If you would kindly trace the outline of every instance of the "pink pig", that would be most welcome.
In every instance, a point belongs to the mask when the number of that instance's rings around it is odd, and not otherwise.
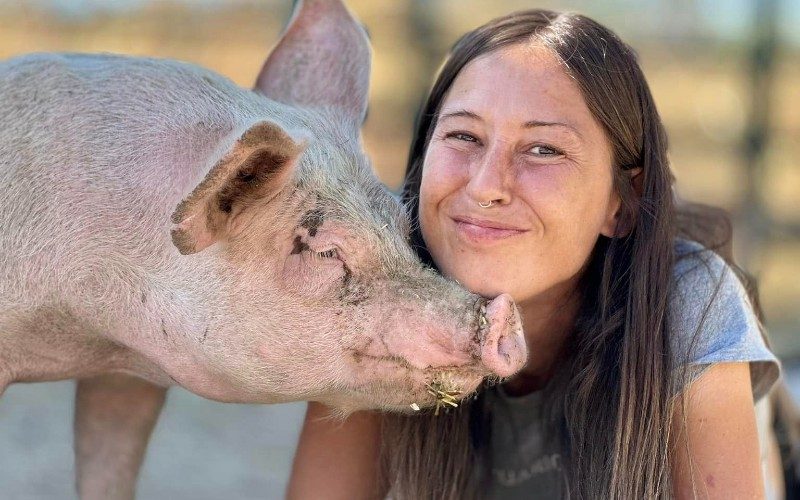
[[[425,386],[441,379],[466,396],[487,376],[508,377],[523,366],[526,351],[515,306],[506,294],[489,301],[470,293],[421,264],[408,244],[409,222],[401,205],[375,177],[360,144],[359,129],[366,112],[370,51],[364,32],[338,0],[305,0],[263,67],[255,93],[205,69],[174,61],[104,55],[31,55],[0,63],[0,225],[0,394],[9,383],[79,378],[76,411],[76,457],[79,491],[84,498],[131,498],[142,457],[168,387],[177,384],[203,397],[226,402],[270,403],[314,399],[340,408],[343,413],[364,408],[410,411],[409,405],[429,406],[435,402]]]

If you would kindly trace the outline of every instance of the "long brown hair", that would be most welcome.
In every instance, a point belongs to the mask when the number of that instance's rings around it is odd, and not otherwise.
[[[567,495],[572,498],[654,498],[671,496],[669,434],[678,380],[671,376],[673,366],[678,366],[670,347],[667,308],[674,261],[674,242],[680,222],[674,205],[665,131],[634,51],[607,28],[584,16],[536,9],[507,15],[467,33],[455,44],[418,116],[402,194],[413,220],[418,220],[422,162],[444,98],[459,72],[474,58],[516,43],[537,43],[554,51],[581,89],[590,111],[603,127],[613,150],[614,186],[622,202],[616,238],[600,237],[583,273],[580,286],[582,304],[556,373],[545,389],[546,413],[564,453]],[[486,462],[490,409],[481,395],[445,416],[385,417],[383,455],[393,497],[407,499],[481,497],[481,488],[488,479]],[[418,228],[411,236],[422,259],[433,265]],[[642,168],[634,183],[631,176],[632,168]]]

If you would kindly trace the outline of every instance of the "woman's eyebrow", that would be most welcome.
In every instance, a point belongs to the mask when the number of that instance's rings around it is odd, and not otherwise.
[[[547,126],[554,126],[563,127],[568,129],[579,137],[583,136],[574,126],[561,122],[554,122],[539,120],[528,120],[521,126],[524,128],[531,128]],[[482,122],[485,120],[475,112],[464,109],[460,109],[451,112],[443,113],[438,120],[445,120],[450,118],[463,117],[473,119]]]
[[[524,123],[523,126],[525,128],[532,128],[544,126],[556,126],[563,127],[568,129],[579,137],[581,137],[581,133],[574,127],[566,123],[558,122],[551,122],[536,120],[531,120]]]
[[[451,112],[445,113],[440,116],[440,120],[457,117],[464,117],[474,119],[480,121],[484,120],[477,114],[471,111],[464,109],[460,109]]]

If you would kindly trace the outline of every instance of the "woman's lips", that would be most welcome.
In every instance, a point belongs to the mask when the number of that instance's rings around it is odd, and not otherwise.
[[[454,221],[457,234],[468,241],[474,243],[490,243],[516,236],[526,232],[526,230],[506,224],[502,222],[476,218],[465,216],[455,216],[450,218]]]

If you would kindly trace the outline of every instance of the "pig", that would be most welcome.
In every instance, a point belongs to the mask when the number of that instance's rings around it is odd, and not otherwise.
[[[410,222],[401,203],[376,179],[360,142],[360,127],[366,113],[371,51],[364,31],[339,0],[300,1],[284,34],[265,62],[254,89],[244,89],[206,69],[175,61],[113,55],[35,54],[0,62],[0,305],[0,394],[9,383],[77,378],[75,417],[77,486],[82,498],[131,498],[149,437],[170,386],[179,385],[198,395],[221,402],[270,403],[314,399],[337,408],[343,413],[366,408],[400,411],[436,403],[427,389],[436,382],[463,396],[474,390],[486,376],[508,377],[521,368],[527,357],[518,314],[509,295],[483,299],[420,263],[409,244]]]

